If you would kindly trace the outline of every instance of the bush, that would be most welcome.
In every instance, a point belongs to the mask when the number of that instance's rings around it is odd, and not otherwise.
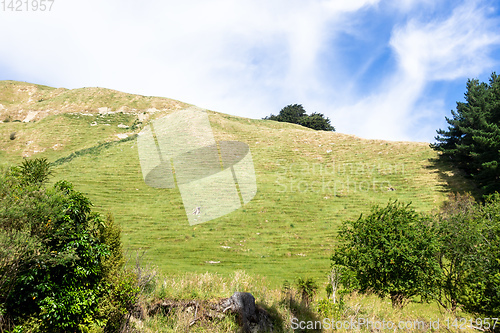
[[[127,315],[133,312],[134,309],[137,302],[137,297],[140,290],[137,284],[137,278],[135,274],[128,270],[119,270],[115,276],[110,276],[104,284],[106,286],[104,295],[100,300],[98,310],[96,314],[97,321],[104,327],[104,332],[122,332],[127,323]]]
[[[50,187],[44,187],[51,173],[50,165],[45,159],[23,160],[23,164],[0,173],[0,330],[10,329],[33,332],[85,332],[91,329],[106,328],[110,332],[124,324],[125,314],[133,310],[139,288],[137,274],[123,270],[124,261],[119,228],[109,214],[104,221],[99,214],[92,212],[90,200],[81,193],[75,190],[69,182],[61,181]]]
[[[370,215],[365,218],[361,217],[356,221],[347,221],[343,223],[339,234],[340,244],[335,247],[331,258],[334,268],[344,267],[338,280],[344,285],[342,293],[358,290],[364,293],[371,291],[381,297],[389,295],[394,307],[402,307],[413,296],[419,295],[423,301],[435,300],[443,307],[455,313],[459,308],[478,317],[495,317],[500,311],[500,193],[486,197],[484,204],[478,204],[470,194],[451,194],[439,213],[432,217],[418,214],[408,206],[396,202],[390,203],[384,208],[374,207]]]
[[[7,298],[7,311],[15,318],[21,319],[36,314],[42,321],[41,329],[55,332],[78,329],[79,325],[89,322],[95,310],[100,292],[99,288],[102,275],[102,259],[108,255],[107,247],[99,241],[97,235],[97,225],[101,222],[98,216],[90,211],[90,201],[80,193],[68,188],[66,184],[56,183],[54,191],[44,192],[34,201],[35,209],[40,209],[44,205],[52,203],[43,200],[52,196],[56,199],[56,215],[43,220],[41,216],[30,221],[31,223],[22,227],[30,229],[31,233],[40,240],[41,244],[42,255],[37,255],[24,262],[12,289]],[[28,174],[21,172],[22,179],[21,184],[25,184]],[[31,196],[30,186],[27,186],[25,196]],[[26,209],[22,205],[17,209]]]
[[[38,158],[32,160],[28,159],[24,160],[20,166],[13,169],[15,175],[20,181],[22,186],[32,186],[39,187],[48,181],[49,178],[52,174],[51,166],[46,158]]]
[[[440,282],[440,293],[436,299],[442,306],[455,312],[459,305],[467,312],[486,317],[497,315],[500,311],[500,195],[497,193],[488,197],[484,204],[475,204],[474,199],[469,195],[451,195],[438,218],[441,241],[441,249],[439,253],[439,260],[442,270],[442,276]]]
[[[346,308],[345,301],[335,302],[331,299],[322,299],[317,302],[315,308],[318,313],[325,318],[336,320],[340,320]]]
[[[411,297],[418,295],[427,296],[434,290],[439,270],[436,255],[439,243],[432,225],[428,218],[418,214],[408,206],[396,201],[390,203],[384,208],[374,207],[370,215],[366,217],[360,216],[358,220],[344,222],[339,233],[340,244],[335,248],[331,259],[333,264],[345,267],[343,275],[343,284],[354,290],[358,290],[363,293],[372,291],[381,297],[390,296],[393,307],[401,308],[408,302]]]
[[[313,299],[318,287],[312,278],[308,278],[304,279],[302,278],[298,278],[297,283],[298,289],[301,295],[303,301],[306,307],[308,306]]]

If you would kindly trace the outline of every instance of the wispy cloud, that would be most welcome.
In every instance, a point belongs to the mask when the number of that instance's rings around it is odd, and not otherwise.
[[[500,43],[500,35],[498,34],[499,22],[497,18],[493,19],[489,17],[488,12],[492,10],[487,7],[482,7],[475,1],[469,1],[454,9],[450,17],[443,20],[432,20],[428,23],[412,19],[403,27],[396,28],[390,43],[398,57],[400,65],[405,74],[417,80],[451,80],[481,72],[485,69],[491,67],[496,61],[491,59],[488,51],[491,47]]]
[[[410,19],[402,25],[395,26],[389,43],[397,59],[397,69],[382,81],[379,89],[355,104],[345,106],[336,114],[343,127],[362,134],[363,137],[405,140],[431,140],[435,133],[435,113],[440,113],[443,117],[448,110],[443,109],[442,97],[433,95],[424,90],[429,83],[435,81],[449,81],[478,75],[498,64],[498,60],[491,58],[490,51],[500,44],[500,39],[497,33],[499,26],[498,18],[490,17],[491,7],[480,6],[478,2],[468,1],[455,8],[449,16],[425,21],[416,19]]]

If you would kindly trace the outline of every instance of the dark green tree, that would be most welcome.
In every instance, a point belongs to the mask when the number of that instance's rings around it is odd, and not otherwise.
[[[469,217],[471,221],[469,231],[477,233],[469,237],[474,237],[472,241],[465,243],[468,250],[468,255],[465,259],[466,265],[469,269],[464,272],[464,284],[460,292],[459,302],[464,310],[477,316],[490,317],[496,317],[500,311],[500,195],[496,193],[487,197],[484,204],[477,205],[474,210],[470,212]],[[465,230],[461,230],[460,233],[465,233]]]
[[[345,276],[350,280],[342,282],[350,284],[351,289],[356,289],[363,293],[372,291],[381,297],[389,296],[393,306],[399,308],[404,306],[412,296],[420,295],[426,298],[432,293],[437,284],[436,278],[439,274],[439,268],[436,254],[438,250],[439,243],[430,219],[417,213],[408,205],[395,201],[382,208],[374,207],[370,215],[366,217],[361,216],[355,221],[347,221],[343,223],[339,232],[340,243],[334,248],[334,252],[331,258],[333,265],[339,265],[345,268]]]
[[[283,108],[277,116],[272,114],[269,116],[262,119],[284,122],[287,122],[301,125],[305,127],[311,128],[316,130],[331,131],[335,131],[335,128],[330,124],[330,119],[326,117],[320,113],[312,113],[311,115],[307,115],[305,110],[302,105],[298,104],[291,104]]]
[[[324,116],[323,114],[319,113],[312,113],[311,115],[304,117],[300,118],[299,123],[301,125],[315,130],[330,131],[335,131],[335,129],[330,123],[330,119]]]
[[[439,129],[435,138],[437,142],[430,146],[441,153],[441,158],[451,162],[471,176],[486,193],[491,193],[500,190],[500,165],[500,78],[496,73],[492,73],[489,83],[480,82],[476,79],[468,80],[465,96],[465,102],[457,102],[456,111],[452,110],[452,118],[445,117],[449,125],[447,130]]]
[[[31,169],[21,168],[21,172],[15,177],[19,179],[18,187],[11,189],[15,198],[11,207],[5,207],[3,201],[0,210],[0,218],[3,234],[29,235],[38,248],[29,256],[16,258],[19,262],[15,279],[9,281],[9,288],[5,297],[5,310],[16,323],[36,315],[41,321],[42,330],[55,332],[74,331],[90,321],[97,306],[100,293],[99,284],[102,277],[102,261],[108,254],[107,247],[98,240],[98,226],[102,221],[97,214],[91,213],[91,202],[80,193],[73,190],[72,186],[66,182],[59,182],[51,189],[38,189],[43,175],[31,177]]]
[[[124,311],[130,311],[137,295],[136,281],[122,273],[123,259],[119,229],[110,215],[106,220],[92,210],[92,205],[89,199],[74,189],[70,182],[60,181],[52,186],[44,186],[51,173],[50,166],[45,159],[25,160],[21,166],[11,168],[0,173],[0,332],[9,326],[31,331],[56,332],[83,332],[94,326],[107,326],[120,327],[125,317]],[[25,325],[36,325],[29,329]]]
[[[448,201],[444,203],[440,213],[436,216],[437,220],[437,231],[440,241],[440,245],[438,253],[439,263],[441,270],[441,276],[439,280],[439,287],[432,296],[441,306],[455,312],[468,282],[467,276],[475,264],[474,260],[470,260],[471,256],[477,257],[476,245],[481,242],[481,237],[482,223],[481,219],[477,219],[477,208],[474,198],[468,194],[453,194],[449,195]]]
[[[265,119],[274,120],[282,122],[286,122],[298,124],[300,120],[300,118],[307,116],[305,111],[302,105],[298,104],[292,104],[284,107],[277,116],[272,115],[267,118],[263,118]]]
[[[500,195],[497,193],[487,197],[485,203],[475,203],[474,199],[468,194],[451,194],[438,216],[438,225],[437,229],[440,240],[440,248],[438,255],[441,272],[438,291],[433,297],[439,304],[455,313],[456,309],[459,307],[468,312],[483,317],[494,317],[500,310]]]

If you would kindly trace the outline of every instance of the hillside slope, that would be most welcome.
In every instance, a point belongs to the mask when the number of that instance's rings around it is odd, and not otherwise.
[[[45,157],[55,164],[54,180],[67,179],[91,198],[98,211],[112,212],[123,227],[124,242],[128,250],[147,250],[146,257],[168,275],[189,271],[229,273],[239,269],[265,277],[277,285],[300,276],[323,278],[329,268],[329,257],[340,221],[357,218],[361,213],[367,213],[373,204],[385,205],[390,200],[411,201],[418,211],[431,211],[441,204],[450,190],[471,190],[471,185],[456,173],[435,162],[436,154],[426,143],[367,140],[339,133],[315,131],[296,125],[271,121],[247,119],[209,111],[209,119],[217,141],[234,140],[245,142],[250,146],[257,178],[258,192],[254,199],[239,210],[217,219],[193,227],[188,224],[178,189],[153,189],[143,182],[138,156],[137,144],[134,136],[151,120],[190,105],[166,98],[138,96],[101,88],[61,89],[11,81],[0,81],[0,165],[19,163],[23,157]]]

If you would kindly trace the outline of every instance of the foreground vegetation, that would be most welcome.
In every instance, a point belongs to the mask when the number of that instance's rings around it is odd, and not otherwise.
[[[91,202],[66,181],[60,181],[49,187],[44,186],[51,173],[49,164],[45,159],[25,160],[20,166],[2,170],[0,177],[0,330],[12,332],[84,332],[95,327],[101,327],[109,332],[117,332],[123,325],[123,318],[134,303],[140,287],[140,279],[123,268],[124,262],[119,228],[109,215],[105,220],[98,214],[91,211]]]
[[[445,241],[434,246],[431,234],[418,229],[422,217],[405,205],[391,203],[384,209],[376,209],[366,218],[344,224],[340,238],[356,243],[337,246],[333,257],[334,265],[329,277],[316,281],[309,277],[284,282],[280,288],[274,288],[263,278],[248,275],[243,271],[233,272],[229,278],[215,273],[194,274],[172,277],[144,264],[139,253],[131,265],[125,266],[119,228],[110,214],[105,218],[91,210],[92,203],[68,182],[60,181],[51,186],[46,185],[52,170],[46,159],[34,159],[4,170],[0,177],[0,330],[8,332],[159,332],[197,331],[224,332],[239,330],[238,315],[202,316],[197,312],[205,304],[226,298],[236,291],[252,292],[257,301],[257,305],[269,314],[274,332],[328,330],[343,328],[346,322],[356,322],[362,332],[377,330],[373,325],[390,322],[409,331],[430,330],[439,319],[438,331],[466,323],[465,328],[481,327],[474,316],[493,316],[499,311],[498,296],[500,281],[498,245],[500,216],[499,197],[491,197],[484,206],[475,205],[470,196],[451,201],[439,216],[441,232],[434,233]],[[442,264],[443,284],[434,286],[440,276],[438,261]],[[381,241],[388,251],[380,257],[380,247],[374,244]],[[362,250],[360,240],[370,243],[368,250]],[[434,290],[441,290],[438,298],[431,295]],[[464,237],[453,242],[447,236]],[[441,313],[438,304],[451,311]],[[417,243],[411,235],[418,235],[422,238]],[[351,260],[350,253],[358,259]],[[439,252],[444,259],[435,256]],[[378,253],[378,258],[369,256]]]
[[[385,208],[375,207],[367,217],[360,217],[357,221],[345,221],[339,235],[343,242],[336,247],[332,260],[340,282],[349,289],[364,292],[371,291],[382,297],[389,295],[393,306],[401,308],[413,297],[418,296],[423,300],[435,301],[446,310],[456,313],[458,307],[481,318],[497,317],[500,312],[500,195],[497,193],[486,198],[485,204],[476,204],[470,195],[453,195],[440,213],[435,215],[417,214],[410,206],[391,201]]]
[[[142,332],[148,333],[159,332],[238,332],[238,319],[231,315],[218,319],[199,321],[191,325],[195,316],[194,311],[183,311],[182,307],[178,307],[168,313],[164,312],[148,313],[147,309],[163,303],[167,300],[169,305],[194,300],[200,303],[204,301],[215,301],[231,294],[237,290],[245,290],[255,295],[257,304],[271,314],[274,332],[316,332],[353,331],[363,332],[386,331],[375,327],[382,323],[393,323],[402,327],[396,331],[417,332],[433,331],[446,332],[458,330],[458,326],[462,325],[461,332],[478,332],[469,326],[469,321],[476,318],[459,310],[454,314],[440,310],[435,303],[428,304],[416,298],[403,309],[394,309],[389,299],[382,299],[373,294],[360,294],[353,292],[342,296],[342,301],[334,304],[325,291],[327,277],[319,284],[319,288],[307,305],[303,295],[303,289],[295,280],[285,284],[280,288],[273,288],[262,279],[251,276],[242,271],[237,271],[228,277],[213,273],[197,274],[190,273],[175,277],[158,275],[155,287],[148,293],[142,295],[139,303],[144,315],[133,320],[135,326]],[[361,323],[359,329],[341,329],[345,322]],[[306,328],[314,324],[316,329]],[[373,323],[364,325],[363,321]],[[334,329],[336,323],[339,329]],[[430,325],[434,323],[434,330]]]

